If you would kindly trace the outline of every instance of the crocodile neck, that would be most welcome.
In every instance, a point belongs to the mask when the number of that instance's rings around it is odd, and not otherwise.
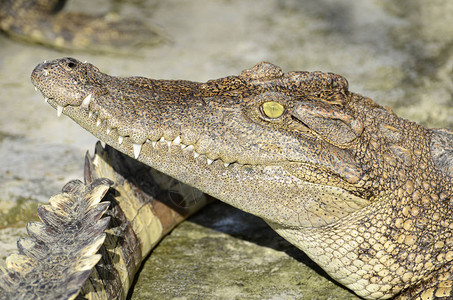
[[[32,81],[58,112],[67,115],[106,143],[152,167],[234,206],[263,218],[280,234],[305,252],[334,278],[365,298],[376,299],[389,298],[421,282],[453,259],[453,241],[451,234],[452,161],[442,148],[453,149],[451,133],[430,130],[401,118],[365,97],[349,92],[346,78],[331,73],[313,72],[283,72],[280,68],[268,63],[260,63],[238,75],[201,83],[177,80],[154,80],[141,77],[119,78],[102,73],[92,65],[68,58],[39,65],[32,73]]]

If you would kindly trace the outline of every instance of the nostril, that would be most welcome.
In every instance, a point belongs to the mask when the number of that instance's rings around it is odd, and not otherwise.
[[[69,62],[68,65],[68,67],[72,69],[73,68],[77,65],[73,62]]]

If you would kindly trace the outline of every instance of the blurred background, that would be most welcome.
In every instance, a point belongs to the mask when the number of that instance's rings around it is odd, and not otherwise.
[[[351,91],[365,95],[382,105],[389,105],[396,114],[429,127],[453,128],[452,74],[453,70],[453,2],[445,0],[421,1],[361,0],[274,0],[252,1],[230,0],[202,1],[167,0],[141,1],[106,1],[72,0],[64,8],[64,12],[82,12],[90,15],[107,14],[112,18],[121,17],[138,22],[156,34],[147,36],[136,33],[140,43],[128,42],[107,46],[93,42],[84,49],[61,49],[9,38],[6,34],[0,34],[0,255],[2,259],[15,250],[17,237],[25,235],[24,225],[30,220],[36,219],[36,206],[58,192],[67,180],[82,177],[85,151],[93,152],[96,139],[66,117],[57,118],[55,110],[45,103],[40,93],[35,91],[30,81],[31,70],[40,62],[68,56],[92,63],[105,73],[120,76],[143,76],[158,79],[181,79],[202,81],[236,74],[260,61],[268,61],[280,66],[286,71],[298,70],[335,72],[348,78]],[[219,203],[211,206],[178,228],[158,246],[142,269],[131,299],[202,298],[231,299],[355,299],[354,295],[336,284],[299,251],[280,238],[260,220]]]

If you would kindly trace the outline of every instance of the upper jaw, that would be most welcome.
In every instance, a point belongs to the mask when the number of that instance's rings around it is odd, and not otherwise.
[[[108,121],[98,112],[89,108],[95,106],[93,94],[88,94],[84,99],[80,105],[67,105],[64,107],[57,102],[54,98],[48,98],[45,93],[42,93],[45,101],[57,110],[57,117],[67,113],[69,117],[74,118],[73,112],[77,110],[79,111],[78,116],[84,115],[87,124],[95,124],[90,128],[86,128],[92,133],[97,136],[102,140],[108,140],[99,136],[99,132],[103,131],[102,134],[111,137],[116,136],[115,140],[111,143],[116,149],[115,144],[120,147],[126,139],[129,142],[124,144],[132,145],[131,150],[134,158],[138,159],[141,154],[144,145],[151,146],[155,149],[161,149],[162,145],[166,145],[169,152],[171,148],[176,146],[185,152],[192,152],[194,159],[204,159],[207,166],[209,166],[216,162],[226,168],[233,164],[241,167],[244,164],[237,161],[224,161],[221,157],[214,158],[210,155],[206,153],[199,153],[194,144],[184,144],[180,134],[173,138],[166,138],[162,135],[159,139],[153,140],[147,139],[143,142],[135,142],[130,136],[119,134],[118,129],[110,127]],[[84,113],[80,113],[80,111],[84,111]]]
[[[166,145],[169,151],[173,147],[177,146],[186,152],[190,151],[195,159],[204,159],[208,167],[216,162],[222,165],[226,168],[233,164],[240,166],[245,165],[253,166],[254,165],[268,166],[285,165],[285,163],[303,163],[308,161],[303,159],[303,155],[296,157],[288,158],[280,157],[271,157],[264,159],[252,161],[248,159],[244,159],[244,155],[237,153],[228,159],[223,158],[222,155],[214,154],[209,149],[201,150],[196,143],[187,142],[184,133],[179,132],[173,135],[162,134],[155,138],[148,136],[141,140],[136,139],[130,134],[124,132],[121,127],[114,127],[111,118],[104,114],[98,101],[98,97],[92,94],[87,94],[77,105],[68,105],[64,106],[54,98],[48,98],[46,91],[41,91],[46,102],[56,109],[58,117],[65,113],[93,134],[104,141],[116,148],[122,146],[123,142],[127,141],[129,155],[137,159],[139,158],[145,145],[148,145],[144,148],[151,146],[155,150],[160,145]],[[292,151],[296,151],[295,147]]]
[[[177,146],[184,150],[190,151],[195,159],[199,157],[205,159],[207,166],[211,166],[215,161],[227,168],[232,164],[240,165],[266,165],[266,161],[250,161],[239,155],[230,155],[229,158],[224,157],[219,153],[216,154],[208,149],[201,150],[196,142],[191,142],[186,139],[184,133],[181,132],[169,135],[164,132],[155,137],[148,136],[138,139],[130,132],[126,132],[126,130],[117,124],[122,123],[109,115],[99,102],[104,101],[92,93],[84,95],[82,101],[71,101],[76,104],[63,104],[68,101],[58,101],[61,96],[55,97],[45,88],[42,88],[39,80],[39,76],[47,76],[43,70],[48,65],[42,64],[33,70],[32,79],[35,89],[40,90],[46,102],[56,109],[58,118],[63,114],[67,115],[103,141],[108,139],[102,136],[115,137],[112,146],[121,146],[124,141],[128,141],[131,147],[131,156],[137,159],[141,155],[144,144],[155,148],[159,145],[167,145],[169,150],[172,147]],[[271,164],[280,163],[277,161],[267,161]],[[33,78],[38,78],[38,80],[33,80]],[[45,78],[40,79],[45,81]]]

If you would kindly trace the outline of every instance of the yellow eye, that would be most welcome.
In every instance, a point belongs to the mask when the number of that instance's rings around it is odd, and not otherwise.
[[[283,105],[277,102],[271,101],[270,101],[262,104],[262,109],[264,113],[268,118],[273,118],[271,119],[278,118],[283,114],[285,109]]]

